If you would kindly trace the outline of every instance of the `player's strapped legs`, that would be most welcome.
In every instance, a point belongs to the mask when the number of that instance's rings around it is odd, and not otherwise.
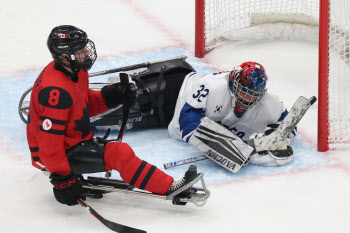
[[[240,138],[224,127],[204,116],[201,123],[194,132],[189,141],[189,143],[195,146],[201,151],[208,157],[218,164],[222,166],[235,174],[243,166],[248,159],[254,149],[254,148],[250,146],[243,142],[241,138]]]
[[[65,151],[66,153],[71,170],[76,174],[92,173],[99,172],[103,172],[105,167],[104,160],[104,151],[105,147],[104,144],[99,144],[91,139],[90,140],[81,142]]]
[[[113,169],[119,172],[121,177],[124,181],[137,188],[143,189],[152,192],[162,194],[166,193],[170,187],[173,182],[173,178],[157,168],[151,164],[144,161],[137,157],[132,149],[128,144],[120,142],[111,142],[106,144],[104,157],[105,163],[105,170],[109,170]]]

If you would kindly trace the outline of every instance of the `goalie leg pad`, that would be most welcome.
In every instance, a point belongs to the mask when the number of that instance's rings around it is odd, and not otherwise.
[[[240,138],[224,127],[204,116],[201,123],[190,138],[189,143],[195,146],[201,151],[209,158],[218,164],[222,166],[231,172],[236,173],[246,162],[254,149],[250,146],[243,142],[241,138]]]

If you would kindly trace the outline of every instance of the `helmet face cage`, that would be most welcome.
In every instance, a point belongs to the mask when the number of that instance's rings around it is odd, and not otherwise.
[[[97,59],[97,55],[94,43],[90,40],[88,38],[88,41],[85,47],[84,48],[74,52],[75,57],[75,61],[80,54],[84,54],[85,57],[87,55],[85,55],[88,51],[88,55],[86,58],[83,62],[84,63],[80,63],[76,61],[75,62],[76,68],[80,69],[81,68],[85,70],[83,71],[87,71],[90,70],[90,69],[96,60]]]
[[[260,64],[256,63],[248,62],[250,63],[244,63],[240,66],[234,69],[230,74],[230,78],[229,85],[232,95],[236,97],[236,101],[242,110],[247,110],[251,108],[260,101],[267,91],[266,86],[267,77],[264,69]]]
[[[86,72],[91,68],[97,57],[95,46],[93,42],[89,40],[86,33],[82,30],[76,27],[68,25],[63,25],[54,28],[51,32],[49,36],[47,41],[47,45],[52,55],[53,59],[57,61],[63,65],[62,61],[64,60],[70,62],[70,67],[74,72],[79,71],[82,67]],[[88,52],[89,52],[87,57],[82,63],[77,61],[76,58],[80,54]],[[64,54],[68,55],[68,58],[62,55]]]

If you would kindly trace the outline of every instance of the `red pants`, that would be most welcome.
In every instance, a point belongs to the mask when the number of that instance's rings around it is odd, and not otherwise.
[[[128,144],[120,142],[111,142],[106,145],[104,154],[105,170],[109,170],[113,169],[119,172],[122,179],[126,182],[130,184],[134,187],[146,190],[152,192],[160,194],[164,194],[170,187],[173,182],[173,178],[165,173],[154,166],[144,161],[137,157],[132,149]]]

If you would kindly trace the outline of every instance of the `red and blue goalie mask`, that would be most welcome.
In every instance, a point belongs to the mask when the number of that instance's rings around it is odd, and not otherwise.
[[[267,78],[264,67],[260,64],[255,62],[246,62],[236,67],[230,72],[229,79],[229,87],[233,96],[235,96],[236,102],[242,110],[247,110],[251,108],[260,101],[267,91],[266,86]]]

